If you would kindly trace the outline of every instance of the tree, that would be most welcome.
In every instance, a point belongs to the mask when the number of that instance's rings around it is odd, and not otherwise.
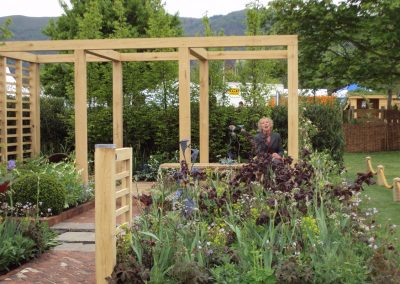
[[[244,100],[253,107],[258,106],[262,106],[266,104],[266,95],[269,91],[268,83],[278,82],[271,77],[273,70],[277,68],[277,62],[273,62],[269,60],[249,60],[245,61],[238,61],[237,66],[240,80],[242,85],[241,90],[241,94]],[[265,8],[257,0],[250,3],[246,6],[247,24],[246,35],[260,35],[264,34],[261,24],[265,16]],[[248,50],[259,50],[264,48],[249,47]]]
[[[385,89],[389,95],[398,84],[400,72],[400,0],[356,0],[342,1],[336,4],[333,0],[275,0],[269,3],[267,17],[263,24],[265,26],[273,26],[270,33],[285,34],[299,34],[299,64],[300,86],[308,88],[327,88],[334,90],[342,86],[356,81],[364,86],[377,89]]]
[[[0,26],[0,40],[4,40],[9,38],[12,37],[12,33],[9,29],[9,25],[10,26],[12,22],[11,18],[7,18]]]

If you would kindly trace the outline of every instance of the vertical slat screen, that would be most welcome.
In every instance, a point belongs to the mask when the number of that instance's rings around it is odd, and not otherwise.
[[[39,92],[33,95],[32,90],[33,81],[38,79],[31,68],[31,63],[20,60],[16,60],[3,57],[0,61],[0,97],[1,95],[0,103],[1,119],[0,123],[1,139],[1,160],[4,161],[15,159],[21,160],[32,157],[32,118],[33,108],[39,105],[32,104],[32,100],[39,97]],[[38,126],[40,129],[40,121]]]

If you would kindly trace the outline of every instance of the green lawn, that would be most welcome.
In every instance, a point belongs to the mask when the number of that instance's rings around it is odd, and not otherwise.
[[[400,177],[400,151],[392,151],[390,152],[381,152],[359,153],[345,153],[344,158],[345,165],[347,169],[347,179],[354,179],[357,172],[366,172],[366,164],[365,157],[370,156],[375,171],[378,165],[383,165],[386,178],[389,184],[393,184],[393,178]],[[363,206],[367,208],[377,208],[379,212],[376,219],[378,223],[383,225],[388,224],[394,224],[398,226],[397,231],[397,235],[400,239],[400,202],[394,202],[393,199],[392,190],[386,189],[385,187],[376,185],[365,186],[364,197],[367,196],[371,198],[369,201],[365,197],[364,199]],[[375,182],[376,180],[376,176],[374,176]]]

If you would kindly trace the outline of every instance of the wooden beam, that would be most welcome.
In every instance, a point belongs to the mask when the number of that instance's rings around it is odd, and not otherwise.
[[[189,140],[189,144],[191,141],[191,127],[190,104],[190,64],[189,49],[187,48],[183,47],[179,49],[179,140]],[[190,165],[191,159],[191,155],[189,147],[184,154],[180,148],[180,162],[185,156],[187,161]]]
[[[71,63],[75,62],[75,58],[74,54],[50,54],[48,55],[39,55],[37,56],[38,60],[37,61],[42,64],[67,63]],[[100,58],[91,54],[87,54],[86,57],[86,61],[89,62],[110,62],[111,60],[103,58]]]
[[[31,98],[30,96],[31,104],[31,122],[32,154],[33,157],[38,157],[40,154],[40,148],[41,144],[40,137],[40,72],[39,67],[40,67],[38,63],[30,63],[31,83]]]
[[[288,46],[288,154],[293,158],[295,162],[298,160],[299,146],[298,119],[299,108],[298,103],[298,48],[297,44]]]
[[[124,39],[102,39],[80,40],[62,40],[40,41],[25,41],[3,42],[0,46],[0,52],[5,51],[51,51],[92,49],[93,50],[97,49],[101,50],[134,49],[165,48],[195,47],[243,47],[270,46],[284,46],[297,44],[297,36],[291,35],[269,35],[265,36],[234,36],[212,37],[191,37],[169,38],[146,38]]]
[[[0,56],[3,56],[9,58],[26,61],[28,62],[37,63],[37,55],[27,52],[0,52]]]
[[[16,66],[15,74],[16,76],[16,108],[17,140],[17,159],[21,161],[23,160],[23,118],[22,113],[23,109],[22,98],[22,82],[23,84],[22,75],[23,77],[22,70],[22,60],[17,60],[15,64]]]
[[[7,107],[6,82],[7,82],[6,77],[6,57],[0,57],[0,121],[1,139],[0,143],[4,146],[0,147],[1,157],[1,162],[4,162],[8,160],[8,147],[6,146],[7,142],[7,110],[6,112]]]
[[[200,60],[207,60],[208,58],[207,50],[203,48],[190,48],[190,54]]]
[[[145,52],[141,53],[121,53],[121,61],[128,62],[135,62],[154,61],[177,61],[178,59],[178,52],[149,52],[143,53]]]
[[[113,61],[113,143],[119,148],[123,147],[123,85],[122,66],[122,62]]]
[[[200,76],[200,96],[199,119],[200,127],[199,125],[200,143],[200,163],[209,163],[209,64],[207,60],[202,60],[199,62]]]
[[[208,51],[207,56],[208,60],[227,60],[236,59],[240,60],[253,59],[287,59],[287,50],[268,50],[248,51],[242,50],[244,51]],[[178,61],[178,52],[144,52],[142,53],[119,53],[120,57],[118,58],[123,62],[134,62],[157,61]],[[72,63],[75,59],[73,54],[51,54],[47,55],[37,55],[37,62],[42,64],[55,63]],[[86,58],[87,62],[108,62],[114,59],[100,58],[92,54],[87,54]],[[190,60],[197,60],[200,58],[190,54]],[[195,50],[201,50],[200,48]]]
[[[120,61],[120,53],[116,51],[112,50],[87,50],[87,53],[94,55],[94,56],[110,60],[116,61]]]
[[[97,144],[95,147],[95,228],[95,259],[96,283],[106,284],[108,282],[104,279],[110,276],[116,263],[116,240],[115,236],[116,220],[115,211],[116,207],[115,194],[116,190],[115,175],[116,171],[115,154],[115,145],[109,145]]]
[[[75,63],[74,67],[75,87],[75,136],[76,154],[77,164],[78,170],[82,170],[82,178],[84,183],[88,185],[88,149],[87,126],[87,68],[85,52],[84,50],[75,50]]]
[[[288,57],[287,50],[257,50],[251,51],[245,50],[241,51],[208,51],[208,60],[230,60],[235,59],[240,60],[261,59],[285,59]]]

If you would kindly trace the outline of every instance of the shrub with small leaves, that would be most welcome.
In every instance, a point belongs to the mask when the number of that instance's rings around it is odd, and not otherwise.
[[[31,173],[18,177],[12,186],[13,192],[13,198],[15,203],[28,204],[37,204],[39,209],[40,214],[46,215],[59,214],[63,210],[65,202],[66,196],[65,190],[63,186],[54,176],[44,174],[32,173]]]

